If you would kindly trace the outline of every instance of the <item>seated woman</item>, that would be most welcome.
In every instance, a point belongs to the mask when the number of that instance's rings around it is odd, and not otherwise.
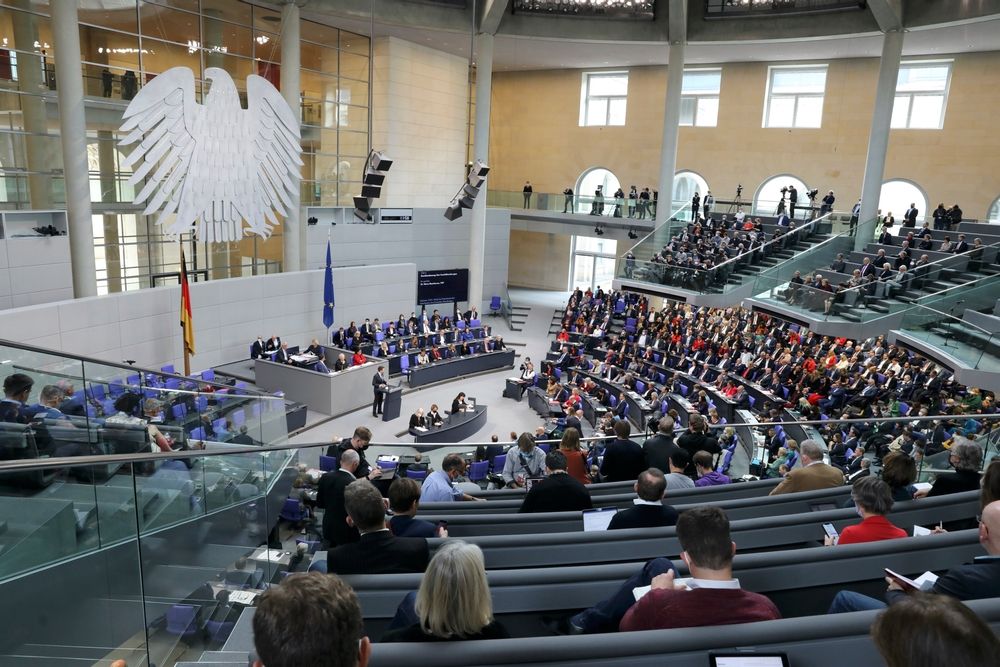
[[[509,638],[508,631],[493,618],[491,595],[486,577],[483,553],[478,546],[458,541],[444,543],[431,559],[416,595],[409,594],[398,610],[391,629],[382,638],[382,642],[426,642]],[[405,627],[397,627],[408,622]]]
[[[907,532],[895,526],[886,518],[893,505],[892,493],[887,483],[875,477],[867,476],[859,479],[854,482],[851,494],[863,522],[844,529],[838,538],[827,536],[823,539],[826,545],[863,543],[907,537]]]
[[[451,409],[451,413],[454,415],[460,412],[463,412],[469,408],[465,400],[466,396],[465,392],[460,392],[453,401]]]
[[[420,428],[427,428],[427,418],[425,417],[423,408],[418,408],[416,412],[410,416],[409,427],[411,429],[419,427]]]
[[[550,376],[547,383],[546,390],[546,394],[550,399],[554,399],[558,395],[561,390],[561,387],[557,380],[554,376]]]
[[[444,417],[439,412],[438,404],[432,404],[426,418],[427,424],[431,426],[438,426],[444,423]]]
[[[916,489],[913,485],[917,477],[916,463],[913,458],[901,451],[893,451],[884,457],[882,467],[881,477],[884,482],[889,485],[892,501],[904,501],[913,499]]]
[[[428,354],[427,350],[421,350],[418,354],[416,359],[417,365],[425,365],[430,363],[430,358]]]
[[[390,355],[390,351],[387,342],[384,340],[380,342],[376,352],[375,352],[373,356],[378,356],[383,358],[387,358]]]
[[[355,351],[352,357],[352,366],[359,366],[364,364],[367,360],[364,354],[361,351],[359,346]]]

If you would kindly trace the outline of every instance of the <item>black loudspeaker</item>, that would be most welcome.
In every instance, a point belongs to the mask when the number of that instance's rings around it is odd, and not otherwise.
[[[369,185],[363,185],[362,189],[361,196],[366,198],[375,199],[380,197],[381,188],[377,186]]]
[[[360,210],[366,212],[370,209],[371,204],[370,200],[366,197],[362,197],[354,196],[353,199],[355,209]]]
[[[382,153],[377,151],[373,151],[369,165],[372,170],[381,171],[388,171],[393,163],[394,162]]]
[[[462,207],[458,203],[454,203],[445,210],[444,216],[448,221],[453,221],[463,216]]]
[[[382,186],[387,176],[383,173],[367,171],[364,176],[364,185]]]
[[[469,184],[463,185],[463,192],[465,195],[474,199],[479,195],[480,189]]]
[[[367,210],[354,209],[354,216],[360,220],[364,222],[368,222],[372,219]]]

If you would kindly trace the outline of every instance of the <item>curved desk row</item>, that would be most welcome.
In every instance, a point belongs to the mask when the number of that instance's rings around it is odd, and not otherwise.
[[[409,387],[416,387],[479,372],[514,366],[514,351],[509,349],[496,352],[485,353],[439,361],[424,365],[410,368],[409,379]]]
[[[434,443],[456,443],[475,434],[486,425],[487,405],[476,404],[473,410],[449,415],[441,426],[431,427],[424,431],[411,430],[417,444]]]

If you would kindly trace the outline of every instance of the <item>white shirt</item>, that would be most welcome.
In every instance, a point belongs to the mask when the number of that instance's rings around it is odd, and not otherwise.
[[[663,507],[662,502],[658,501],[647,501],[640,498],[633,499],[633,504],[639,506],[639,505],[658,506]]]
[[[722,589],[739,590],[741,587],[738,579],[722,580],[709,580],[692,578],[687,581],[688,588],[693,589],[697,588],[710,589]]]

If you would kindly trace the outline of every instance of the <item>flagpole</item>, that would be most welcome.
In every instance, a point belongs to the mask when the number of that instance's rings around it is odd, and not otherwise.
[[[185,333],[182,327],[182,338],[181,338],[183,354],[183,361],[184,375],[189,377],[191,373],[190,366],[190,358]],[[183,256],[183,238],[180,234],[178,238],[180,249],[180,255],[182,259],[182,265],[184,261]],[[182,309],[183,307],[183,299],[182,301]]]

